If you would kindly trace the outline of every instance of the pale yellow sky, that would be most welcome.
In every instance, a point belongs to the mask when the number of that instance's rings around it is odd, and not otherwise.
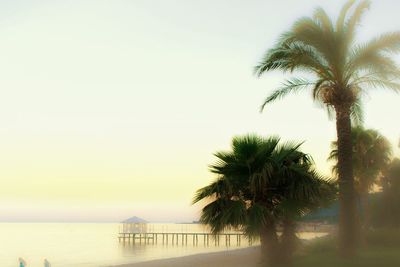
[[[329,166],[326,162],[330,143],[335,137],[334,122],[328,120],[325,112],[314,105],[307,94],[291,97],[271,106],[262,115],[258,111],[263,98],[283,80],[283,74],[273,73],[259,80],[252,75],[252,69],[262,54],[295,19],[303,15],[309,15],[318,4],[335,15],[344,1],[293,0],[279,1],[266,0],[172,1],[48,1],[1,1],[0,7],[0,221],[118,221],[134,215],[153,221],[189,221],[197,219],[198,207],[189,206],[195,190],[209,183],[213,177],[206,167],[215,160],[212,155],[215,151],[228,148],[232,136],[251,132],[265,135],[278,134],[285,140],[306,141],[303,150],[312,154],[319,169],[324,173],[329,173]],[[400,96],[385,92],[373,92],[365,99],[366,126],[378,129],[396,145],[400,134],[398,123]],[[397,1],[375,0],[360,29],[360,39],[365,40],[381,32],[400,30],[400,22],[397,18],[400,5]]]

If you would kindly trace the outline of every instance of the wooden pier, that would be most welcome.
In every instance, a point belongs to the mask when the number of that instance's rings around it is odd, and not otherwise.
[[[216,235],[209,233],[155,233],[119,233],[118,237],[119,241],[124,243],[141,244],[156,244],[160,243],[164,245],[189,245],[187,244],[198,245],[199,242],[206,246],[211,245],[219,246],[220,245],[225,244],[225,246],[230,246],[232,242],[234,246],[235,245],[240,246],[243,240],[248,242],[250,246],[253,242],[253,240],[249,239],[242,233],[221,233]]]

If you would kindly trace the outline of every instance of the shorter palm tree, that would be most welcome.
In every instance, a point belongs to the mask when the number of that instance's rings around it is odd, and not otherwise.
[[[211,227],[212,233],[217,233],[229,228],[237,228],[242,230],[250,237],[260,237],[263,260],[273,265],[289,261],[295,246],[295,220],[304,214],[320,206],[322,200],[334,196],[332,183],[322,178],[312,167],[310,156],[299,151],[299,144],[288,143],[280,145],[278,137],[264,138],[252,135],[242,137],[235,137],[232,142],[232,150],[227,152],[218,152],[214,155],[218,158],[216,163],[210,166],[212,172],[218,176],[216,180],[209,185],[198,190],[194,199],[194,203],[204,200],[208,202],[202,210],[200,221]],[[283,228],[283,235],[278,239],[277,228],[280,224]]]
[[[378,179],[382,172],[390,162],[392,149],[388,140],[377,131],[373,129],[365,129],[361,126],[357,126],[352,129],[352,145],[353,153],[352,157],[355,182],[355,188],[360,198],[363,215],[363,228],[368,230],[370,223],[370,216],[369,193],[377,183]],[[333,166],[333,171],[337,174],[338,166],[337,161],[338,155],[337,142],[332,142],[332,150],[328,159],[333,160],[337,163]]]

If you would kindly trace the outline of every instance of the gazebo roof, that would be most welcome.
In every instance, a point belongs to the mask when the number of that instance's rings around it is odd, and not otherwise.
[[[136,216],[134,216],[132,217],[127,219],[121,222],[124,223],[147,223],[149,222],[145,220]]]

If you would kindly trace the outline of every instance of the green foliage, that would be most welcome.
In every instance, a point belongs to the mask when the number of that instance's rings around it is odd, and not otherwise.
[[[308,241],[308,243],[306,243],[302,254],[314,254],[325,253],[329,251],[332,252],[332,251],[336,251],[337,247],[337,241],[336,237],[332,235],[328,235],[328,236],[321,237],[313,239],[312,241]]]
[[[382,192],[377,200],[373,202],[372,211],[372,218],[373,224],[377,227],[400,227],[400,159],[395,158],[388,166],[380,180],[380,184],[382,188]]]
[[[383,229],[369,232],[366,237],[368,243],[368,247],[365,247],[358,252],[358,256],[350,260],[348,260],[337,257],[337,241],[335,237],[331,236],[322,237],[308,242],[300,253],[296,256],[293,267],[317,267],[321,266],[334,267],[340,266],[353,267],[374,267],[378,266],[393,267],[400,266],[400,256],[398,252],[400,249],[400,231],[397,229]]]
[[[366,237],[367,240],[366,240],[369,245],[374,246],[391,247],[396,246],[400,248],[400,229],[396,228],[381,228],[379,229],[371,230]]]
[[[352,157],[353,161],[353,170],[357,189],[359,193],[367,193],[378,181],[379,175],[385,170],[391,159],[392,149],[389,141],[377,131],[373,129],[365,129],[360,126],[352,128],[352,139],[353,153]],[[337,173],[338,168],[337,161],[338,155],[337,142],[332,142],[332,150],[329,156],[328,160],[334,161],[333,172]]]
[[[362,249],[359,254],[359,256],[352,259],[347,259],[339,258],[336,251],[326,251],[322,253],[311,254],[306,256],[300,257],[296,257],[294,263],[291,267],[322,267],[320,266],[329,267],[374,267],[380,266],[391,267],[396,267],[400,266],[399,247],[374,247],[369,249]]]
[[[231,150],[214,153],[217,158],[216,163],[210,166],[210,171],[218,176],[216,180],[209,185],[198,190],[194,198],[194,203],[205,200],[208,204],[202,209],[201,222],[210,225],[213,233],[217,233],[229,227],[240,228],[251,236],[259,236],[261,227],[272,227],[284,217],[289,217],[295,219],[322,205],[335,196],[335,189],[332,182],[319,175],[313,168],[311,158],[299,150],[300,143],[285,143],[281,144],[278,137],[264,138],[252,135],[233,138]]]

